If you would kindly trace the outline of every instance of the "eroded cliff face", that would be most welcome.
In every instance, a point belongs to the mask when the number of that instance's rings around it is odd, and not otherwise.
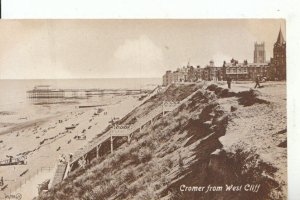
[[[227,126],[231,126],[236,120],[235,119],[241,117],[236,110],[247,108],[241,112],[248,111],[248,115],[251,115],[253,110],[259,109],[258,115],[262,113],[264,107],[273,109],[274,107],[271,102],[260,98],[257,91],[250,90],[237,93],[229,93],[228,90],[215,86],[209,86],[207,89],[212,92],[216,97],[207,105],[203,109],[197,119],[190,120],[185,128],[192,137],[188,143],[200,141],[193,151],[195,156],[193,163],[187,166],[173,183],[164,191],[164,195],[169,199],[210,199],[251,200],[255,199],[259,200],[274,199],[286,199],[286,191],[285,193],[286,182],[280,182],[280,180],[286,180],[286,176],[278,178],[278,171],[286,170],[286,165],[282,166],[267,162],[262,158],[263,154],[261,154],[263,148],[251,143],[254,139],[252,133],[247,133],[242,137],[239,136],[240,141],[232,138],[234,142],[227,144],[225,149],[219,138],[224,138],[228,131],[233,130]],[[234,124],[240,131],[247,131],[246,124]],[[264,132],[263,135],[255,135],[257,140],[262,140],[272,133]],[[269,142],[268,151],[273,151],[276,153],[277,146],[271,146],[271,142]],[[252,125],[258,130],[262,130],[262,126],[256,122]],[[232,133],[229,137],[236,137]],[[284,161],[286,157],[279,158]],[[276,110],[268,110],[272,112],[276,112]],[[249,118],[249,123],[253,122]],[[278,147],[282,146],[282,141]]]
[[[84,169],[76,170],[71,176],[39,199],[143,199],[183,199],[194,200],[204,199],[215,200],[226,199],[230,200],[247,199],[251,200],[284,199],[286,193],[282,190],[285,186],[278,178],[278,171],[284,171],[284,165],[280,166],[273,163],[265,162],[263,150],[274,151],[278,147],[284,156],[284,147],[271,146],[268,134],[253,135],[250,131],[252,126],[239,120],[253,117],[252,110],[261,114],[274,110],[274,105],[268,101],[260,97],[257,91],[232,92],[214,85],[204,88],[195,86],[187,87],[181,87],[179,91],[174,85],[167,90],[167,97],[172,100],[182,99],[182,95],[172,96],[174,90],[186,96],[197,90],[193,97],[165,117],[159,116],[153,123],[134,135],[129,145],[125,139],[118,142],[118,149],[112,154],[105,153],[102,158],[95,160]],[[158,94],[124,118],[123,123],[129,122],[136,117],[144,115],[150,108],[155,106],[165,98],[164,94]],[[253,139],[266,141],[266,149],[257,149],[261,146],[250,143]],[[256,122],[254,133],[263,128]],[[192,191],[194,185],[198,191]],[[226,192],[227,186],[231,190]],[[233,138],[233,142],[227,142]],[[283,162],[286,158],[280,158]]]

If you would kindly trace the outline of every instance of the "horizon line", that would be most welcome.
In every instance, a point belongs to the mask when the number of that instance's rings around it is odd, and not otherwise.
[[[102,77],[96,78],[94,77],[90,78],[92,77],[87,77],[83,78],[79,77],[80,78],[0,78],[0,80],[63,80],[61,79],[67,80],[84,79],[147,79],[162,78],[160,77],[110,77],[112,78],[106,77]]]

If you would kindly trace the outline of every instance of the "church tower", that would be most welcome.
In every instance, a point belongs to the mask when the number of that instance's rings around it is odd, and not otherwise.
[[[274,44],[273,51],[273,58],[272,60],[274,68],[275,77],[280,80],[286,80],[286,43],[283,36],[281,29],[280,30],[277,39],[276,43]]]
[[[260,44],[256,42],[255,44],[254,55],[254,63],[265,63],[266,61],[265,49],[265,45],[264,43],[260,43]]]

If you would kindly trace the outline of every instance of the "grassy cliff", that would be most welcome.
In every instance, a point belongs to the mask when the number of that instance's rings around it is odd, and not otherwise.
[[[122,139],[118,141],[118,149],[111,155],[108,149],[100,159],[95,159],[84,169],[80,169],[70,174],[68,178],[38,198],[43,200],[64,199],[93,199],[97,200],[106,199],[215,199],[270,199],[270,192],[279,185],[272,177],[276,171],[275,167],[261,161],[258,154],[254,151],[250,151],[241,148],[233,153],[222,150],[223,145],[218,139],[226,134],[227,127],[239,106],[251,106],[261,104],[267,106],[268,102],[257,97],[256,93],[252,91],[241,93],[231,93],[216,86],[205,88],[199,85],[183,85],[179,86],[171,85],[167,90],[154,96],[120,120],[122,124],[131,123],[157,106],[164,100],[173,100],[180,101],[197,90],[199,90],[192,98],[165,117],[160,116],[156,118],[153,124],[145,127],[141,132],[137,132],[129,144]],[[216,184],[222,185],[232,183],[243,184],[247,182],[255,182],[263,185],[261,192],[251,194],[243,192],[237,193],[223,192],[215,193],[183,192],[179,189],[182,184],[189,185],[204,186]],[[242,166],[250,166],[245,170]]]

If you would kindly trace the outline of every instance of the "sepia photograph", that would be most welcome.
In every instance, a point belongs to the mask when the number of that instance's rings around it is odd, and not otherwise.
[[[215,200],[288,200],[287,183],[287,132],[286,19],[280,19],[67,19],[15,20],[0,20],[0,199],[45,200]]]

